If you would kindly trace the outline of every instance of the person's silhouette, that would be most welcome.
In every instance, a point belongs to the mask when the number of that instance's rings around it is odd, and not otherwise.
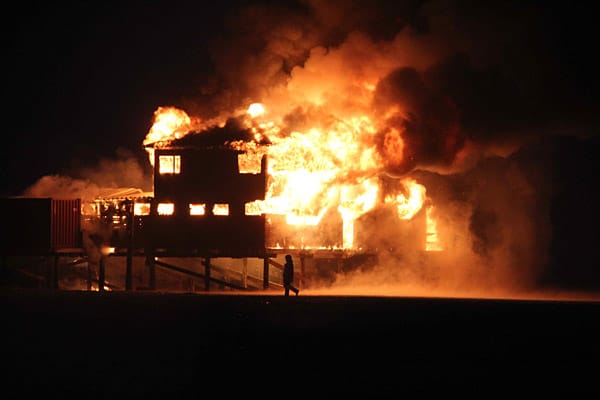
[[[287,254],[285,257],[286,263],[285,261],[283,272],[283,280],[284,292],[285,296],[289,296],[289,290],[295,292],[296,297],[300,290],[293,285],[294,277],[294,266],[291,254]]]

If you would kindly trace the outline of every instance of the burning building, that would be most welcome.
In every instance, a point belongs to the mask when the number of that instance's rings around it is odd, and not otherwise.
[[[266,186],[266,157],[259,160],[258,173],[245,173],[239,169],[239,157],[244,154],[236,149],[219,147],[204,147],[192,144],[177,143],[166,147],[154,149],[155,165],[153,202],[148,205],[148,233],[145,245],[158,251],[162,249],[180,249],[185,253],[188,248],[200,255],[243,257],[263,257],[265,253],[265,215],[246,213],[246,203],[264,199]]]
[[[281,136],[272,123],[256,120],[264,110],[260,104],[253,104],[246,113],[223,123],[194,129],[186,112],[173,108],[159,108],[155,115],[155,122],[144,143],[153,169],[153,191],[149,193],[134,189],[105,191],[90,199],[79,199],[81,233],[69,246],[81,249],[81,255],[95,260],[102,270],[107,255],[128,257],[127,288],[131,286],[131,257],[142,256],[151,267],[149,287],[156,287],[155,264],[211,281],[211,259],[257,259],[262,261],[262,287],[269,287],[269,265],[275,268],[275,277],[282,264],[277,261],[278,254],[291,253],[300,259],[302,284],[318,283],[319,279],[330,279],[337,273],[369,264],[383,248],[394,252],[398,242],[408,243],[423,251],[441,250],[424,187],[411,178],[398,178],[378,173],[373,160],[365,156],[361,149],[344,148],[343,138],[334,131],[329,143],[320,143],[315,134],[313,144],[294,135]],[[161,260],[170,257],[203,260],[202,273]],[[384,222],[399,228],[388,238],[372,233],[372,226]],[[59,256],[59,247],[46,246],[46,253]],[[247,287],[247,281],[243,285],[229,284],[223,276],[222,286]],[[5,254],[23,246],[4,247]],[[19,239],[27,248],[28,239],[22,234]],[[358,156],[363,166],[354,164],[353,156]],[[52,226],[55,231],[61,223],[58,219]],[[171,126],[166,130],[165,121]]]
[[[175,106],[151,106],[155,110],[151,123],[140,130],[153,174],[140,190],[104,192],[81,198],[82,247],[96,253],[147,258],[146,263],[179,267],[186,259],[188,276],[215,282],[218,266],[231,265],[230,271],[257,270],[261,288],[268,270],[276,277],[279,254],[291,252],[303,266],[305,283],[317,287],[323,282],[348,278],[348,271],[376,270],[391,281],[407,282],[416,274],[453,288],[519,288],[538,284],[550,269],[554,249],[563,247],[560,264],[566,265],[579,245],[563,246],[556,238],[573,238],[570,228],[568,234],[554,231],[557,220],[565,227],[590,216],[560,219],[560,198],[571,198],[567,189],[551,180],[559,176],[563,182],[592,168],[568,168],[594,156],[574,157],[572,164],[558,148],[579,148],[579,143],[555,146],[553,136],[583,137],[598,130],[593,123],[599,113],[567,85],[558,60],[545,51],[556,46],[543,35],[530,35],[533,26],[546,27],[543,16],[515,4],[457,7],[427,2],[404,7],[392,2],[330,2],[308,1],[289,8],[252,4],[234,8],[210,48],[210,58],[216,65],[198,81],[182,77],[184,97],[164,101]],[[48,191],[30,190],[30,197],[80,198]],[[516,55],[526,55],[536,62],[521,70]],[[571,266],[560,266],[560,275],[569,275]],[[501,14],[512,29],[497,24]],[[487,35],[464,35],[481,31]],[[370,280],[379,288],[378,278]]]
[[[162,203],[180,198],[182,208],[193,210],[196,204],[200,214],[205,215],[207,208],[235,217],[263,216],[266,224],[263,247],[274,249],[310,249],[371,250],[379,246],[354,230],[361,218],[367,218],[369,214],[375,212],[397,221],[409,221],[417,216],[422,226],[411,233],[420,237],[414,245],[424,251],[441,249],[431,211],[433,206],[427,197],[425,187],[409,176],[398,178],[384,172],[374,148],[376,142],[361,137],[374,131],[366,125],[368,119],[362,120],[362,126],[331,125],[325,134],[314,129],[307,134],[296,132],[281,132],[274,122],[261,119],[264,109],[261,104],[253,103],[244,114],[218,125],[192,130],[193,123],[184,111],[173,108],[160,108],[156,111],[154,124],[146,139],[147,147],[154,170],[154,199]],[[196,172],[185,172],[186,167]]]

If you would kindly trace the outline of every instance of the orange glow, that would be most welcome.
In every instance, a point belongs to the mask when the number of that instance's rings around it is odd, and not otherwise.
[[[172,203],[159,203],[157,207],[157,213],[160,215],[172,215],[174,212],[174,204]]]
[[[213,209],[213,215],[224,216],[230,215],[229,214],[229,205],[227,204],[214,204]]]
[[[404,140],[402,139],[400,131],[396,129],[392,129],[386,133],[384,139],[384,151],[387,161],[388,165],[400,165],[403,160],[404,144]]]
[[[429,205],[426,209],[426,251],[442,251],[443,249],[439,237],[438,238],[437,223],[434,217],[434,207]]]
[[[259,103],[253,103],[248,107],[247,112],[251,117],[256,117],[262,115],[265,111],[263,105]]]
[[[149,215],[151,206],[150,203],[135,203],[134,206],[134,215],[138,216],[142,216]]]
[[[206,211],[206,205],[204,204],[189,204],[189,209],[190,215],[205,215]]]
[[[412,219],[421,209],[426,197],[426,191],[424,186],[417,183],[414,179],[408,178],[401,181],[408,192],[408,198],[405,193],[401,193],[394,196],[387,196],[385,202],[389,204],[393,204],[396,206],[399,218],[407,220],[408,219]]]
[[[181,155],[159,155],[159,174],[179,174],[181,171]]]
[[[343,247],[348,248],[353,247],[354,239],[354,221],[358,217],[374,207],[376,203],[378,192],[378,187],[376,183],[369,180],[364,180],[360,185],[349,186],[349,185],[342,187],[341,196],[341,201],[338,210],[342,216],[343,226]]]
[[[158,107],[154,113],[154,118],[153,123],[142,144],[146,146],[153,144],[159,145],[162,143],[168,143],[173,140],[183,137],[186,134],[200,126],[200,118],[192,118],[184,111],[174,107]],[[149,154],[149,159],[152,166],[154,166],[154,149],[151,147],[146,147]]]
[[[245,215],[261,215],[262,213],[262,207],[259,202],[254,201],[256,202],[249,202],[245,204]]]
[[[258,147],[255,143],[252,142],[248,143],[234,143],[234,146],[239,149],[245,151],[244,153],[238,154],[238,169],[240,173],[245,174],[257,174],[261,172],[261,161],[263,156],[266,155],[266,150]]]
[[[101,253],[104,255],[109,255],[114,253],[115,252],[115,248],[113,247],[103,246],[101,249]]]

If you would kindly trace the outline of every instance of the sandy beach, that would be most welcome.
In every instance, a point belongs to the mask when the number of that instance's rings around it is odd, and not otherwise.
[[[0,292],[4,330],[2,352],[5,368],[3,386],[18,397],[28,394],[44,394],[50,396],[77,395],[86,398],[131,398],[200,396],[207,393],[287,396],[284,392],[317,395],[428,393],[432,390],[459,393],[524,389],[542,393],[574,394],[598,391],[594,376],[600,349],[600,301],[509,300],[444,298],[351,296],[292,296],[287,298],[279,294],[196,294],[56,291],[9,289]]]

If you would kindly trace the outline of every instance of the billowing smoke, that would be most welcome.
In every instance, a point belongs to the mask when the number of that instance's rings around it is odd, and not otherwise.
[[[152,174],[144,165],[126,149],[118,149],[114,159],[101,159],[96,166],[80,168],[64,175],[59,174],[43,176],[25,190],[22,196],[42,198],[47,197],[57,199],[81,199],[83,208],[87,210],[86,203],[102,197],[111,198],[115,192],[122,193],[126,189],[132,189],[134,195],[141,195],[145,192],[152,192]],[[109,239],[112,229],[96,219],[86,219],[82,221],[83,243],[86,250],[86,254],[91,262],[99,262],[102,253],[101,245]]]
[[[414,284],[451,291],[520,291],[533,289],[547,279],[553,232],[551,214],[556,205],[551,202],[557,189],[544,171],[554,165],[557,156],[536,158],[535,147],[551,141],[554,136],[584,137],[597,130],[596,107],[590,107],[585,97],[573,91],[552,49],[556,38],[543,36],[549,21],[535,3],[427,1],[387,2],[309,0],[280,6],[250,6],[236,10],[227,21],[227,32],[214,41],[215,74],[181,107],[206,118],[216,117],[228,110],[244,109],[254,101],[262,102],[272,114],[281,116],[279,123],[283,132],[304,132],[308,127],[365,114],[377,120],[376,146],[384,164],[383,180],[412,176],[425,186],[434,209],[445,252],[436,260],[424,260],[414,239],[393,222],[385,209],[375,210],[362,218],[363,233],[379,246],[379,264],[373,269],[341,276],[335,285],[360,287],[363,281],[380,288],[392,284]]]
[[[227,30],[213,41],[213,58],[216,74],[207,79],[194,96],[182,101],[182,108],[206,118],[244,108],[254,101],[263,102],[273,115],[282,115],[282,123],[309,119],[319,120],[324,113],[342,118],[355,114],[374,114],[379,117],[382,143],[397,130],[405,139],[400,161],[390,163],[390,173],[403,174],[416,168],[455,171],[470,167],[481,157],[492,155],[506,156],[539,135],[560,134],[587,134],[592,126],[596,126],[593,108],[571,89],[550,49],[554,38],[542,36],[547,21],[542,11],[534,5],[506,2],[477,5],[458,1],[356,2],[308,0],[278,5],[260,3],[238,8],[227,17],[225,26]],[[383,157],[400,159],[388,149],[382,148]],[[298,128],[292,124],[283,128],[293,130]]]
[[[425,168],[447,168],[453,164],[459,151],[464,149],[467,134],[460,128],[458,110],[452,99],[440,93],[435,93],[427,86],[418,72],[411,68],[402,68],[392,72],[380,81],[374,96],[374,105],[385,124],[380,134],[379,150],[386,163],[386,172],[400,177],[418,167]],[[400,149],[393,144],[399,141],[403,143]],[[390,109],[397,111],[389,113]]]
[[[22,196],[29,197],[46,197],[71,199],[78,198],[84,201],[91,201],[113,189],[124,188],[133,188],[148,192],[152,190],[152,172],[126,149],[118,149],[114,159],[101,159],[96,166],[79,168],[63,175],[59,174],[44,176],[40,178],[23,192]]]
[[[444,175],[427,171],[417,171],[411,175],[425,185],[434,208],[434,216],[443,251],[439,252],[422,252],[422,239],[416,226],[423,223],[424,211],[410,221],[399,224],[395,216],[380,210],[364,216],[358,223],[363,237],[371,244],[379,246],[377,263],[374,267],[351,270],[337,276],[334,282],[316,286],[320,289],[342,293],[364,293],[386,295],[422,295],[494,297],[533,296],[556,294],[558,289],[554,286],[550,293],[548,282],[552,280],[550,256],[553,237],[551,210],[558,206],[551,203],[552,193],[556,190],[543,175],[551,166],[550,160],[537,160],[534,164],[524,156],[529,147],[507,157],[491,157],[483,159],[465,173]],[[575,273],[577,267],[570,266],[571,272]]]

